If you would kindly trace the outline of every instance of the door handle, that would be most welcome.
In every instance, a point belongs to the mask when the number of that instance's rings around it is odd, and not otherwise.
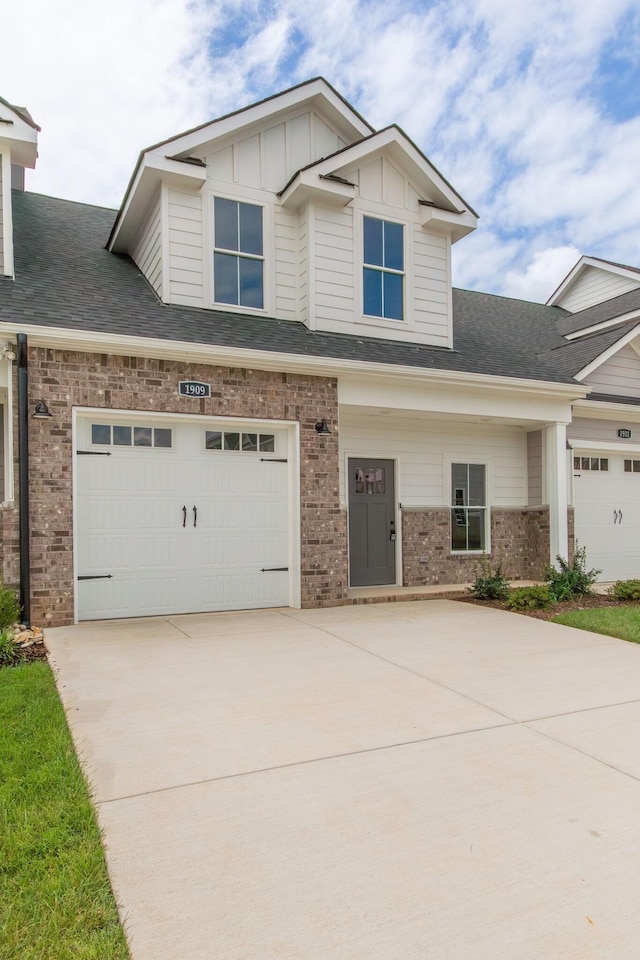
[[[622,522],[623,515],[621,509],[619,512],[619,524],[623,523]]]
[[[182,523],[183,528],[186,527],[186,523],[187,509],[185,504],[182,509],[183,511],[183,525]]]
[[[193,509],[193,511],[194,519],[193,523],[194,529],[197,525],[197,508],[194,504]]]

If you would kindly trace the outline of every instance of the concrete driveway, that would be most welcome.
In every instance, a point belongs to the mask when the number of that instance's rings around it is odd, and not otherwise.
[[[640,942],[639,880],[640,840],[640,646],[497,611],[449,601],[426,601],[303,611],[281,610],[86,624],[46,632],[72,732],[89,777],[105,841],[109,870],[135,960],[573,960],[636,960]]]

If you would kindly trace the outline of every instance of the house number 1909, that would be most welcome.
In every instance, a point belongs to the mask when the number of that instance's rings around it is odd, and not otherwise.
[[[179,394],[183,396],[198,398],[205,398],[210,397],[210,385],[196,381],[179,381]]]

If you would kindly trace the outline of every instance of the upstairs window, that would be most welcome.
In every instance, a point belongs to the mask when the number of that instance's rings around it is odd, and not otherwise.
[[[256,205],[215,197],[214,202],[214,300],[219,303],[262,309],[264,302],[263,284],[264,266],[263,243],[263,207]]]
[[[363,227],[364,242],[363,293],[363,311],[365,315],[394,320],[403,320],[404,280],[404,229],[402,224],[395,223],[365,216]]]

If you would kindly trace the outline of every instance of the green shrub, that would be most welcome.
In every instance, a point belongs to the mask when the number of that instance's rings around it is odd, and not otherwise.
[[[485,600],[502,600],[508,595],[509,587],[509,580],[500,562],[493,571],[488,560],[480,564],[478,568],[478,572],[475,580],[469,591],[476,599]]]
[[[556,557],[560,568],[549,565],[545,567],[544,576],[553,600],[562,601],[569,600],[575,595],[584,595],[589,593],[592,585],[602,571],[597,569],[587,570],[586,559],[586,547],[576,548],[573,561],[569,563],[560,556]]]
[[[608,590],[608,594],[615,599],[622,601],[631,601],[640,602],[640,580],[632,579],[628,580],[618,581]]]
[[[24,651],[5,630],[0,633],[0,667],[14,666],[24,662],[26,658]]]
[[[512,610],[541,609],[546,608],[553,600],[549,588],[545,585],[536,585],[517,589],[511,592],[506,601],[506,606]]]
[[[0,584],[0,632],[19,620],[21,611],[20,605],[15,592]]]

